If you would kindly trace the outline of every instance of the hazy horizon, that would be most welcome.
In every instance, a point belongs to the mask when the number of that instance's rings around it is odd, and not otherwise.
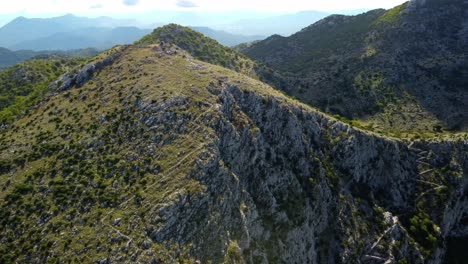
[[[305,11],[318,11],[330,14],[357,14],[371,9],[382,8],[388,9],[405,2],[401,0],[387,0],[381,1],[357,0],[352,2],[344,0],[321,1],[313,0],[267,1],[250,1],[246,0],[230,1],[196,0],[171,0],[162,2],[150,0],[82,0],[71,5],[69,0],[19,0],[15,1],[0,2],[0,27],[20,16],[31,18],[45,18],[58,17],[69,13],[77,16],[94,18],[104,16],[120,19],[135,19],[142,25],[150,25],[154,23],[160,23],[177,22],[177,18],[185,15],[191,17],[184,19],[188,21],[192,20],[194,26],[210,24],[230,23],[241,20],[258,19],[293,14]]]
[[[150,11],[134,16],[128,15],[109,15],[105,14],[95,15],[91,15],[79,14],[71,12],[66,12],[58,14],[53,14],[31,15],[26,14],[4,15],[0,14],[0,27],[1,27],[18,18],[23,17],[29,19],[44,19],[64,17],[64,16],[71,15],[78,17],[91,18],[101,18],[105,17],[122,20],[132,20],[136,22],[138,26],[151,26],[152,24],[163,23],[178,23],[178,20],[191,20],[194,22],[189,25],[196,26],[203,26],[211,22],[218,23],[222,21],[225,23],[231,23],[255,19],[266,19],[274,17],[293,15],[310,12],[316,12],[330,15],[332,14],[355,15],[371,10],[372,9],[357,9],[355,10],[340,10],[332,12],[328,12],[313,10],[303,10],[295,12],[279,12],[257,11],[206,11],[184,10],[158,10]]]
[[[309,1],[301,0],[279,1],[250,1],[246,0],[230,1],[196,0],[171,0],[162,2],[149,0],[81,0],[70,5],[69,1],[61,0],[40,0],[34,1],[18,0],[14,2],[0,2],[0,28],[18,17],[35,18],[53,18],[62,17],[67,14],[87,18],[108,17],[116,20],[108,23],[99,23],[98,27],[106,26],[112,28],[133,26],[142,29],[153,29],[166,24],[173,23],[179,24],[184,26],[203,27],[224,31],[231,34],[247,36],[260,36],[264,38],[274,34],[288,36],[331,14],[337,14],[356,15],[372,9],[381,8],[389,9],[404,2],[403,0],[388,0],[382,1],[358,0],[351,2],[344,0],[333,0],[325,2],[315,0]],[[58,23],[77,23],[66,18]]]
[[[133,15],[150,11],[181,11],[185,10],[198,11],[239,11],[243,12],[247,11],[266,12],[291,13],[310,10],[319,11],[330,13],[346,10],[353,10],[383,8],[390,8],[405,2],[401,0],[384,0],[380,1],[366,0],[357,0],[353,1],[341,0],[320,1],[318,0],[294,0],[284,1],[272,0],[267,2],[263,1],[238,0],[234,1],[198,0],[169,0],[165,1],[143,0],[81,0],[70,5],[70,1],[66,0],[18,0],[16,1],[0,2],[0,15],[4,14],[13,15],[23,15],[27,16],[34,15],[39,16],[71,13],[79,15],[92,16],[106,15],[110,16],[123,15]]]

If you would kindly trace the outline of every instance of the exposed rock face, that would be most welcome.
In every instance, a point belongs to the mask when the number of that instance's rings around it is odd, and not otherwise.
[[[206,186],[206,193],[194,198],[187,193],[179,193],[177,202],[160,210],[157,219],[160,224],[151,228],[151,238],[157,242],[169,240],[182,244],[193,243],[190,252],[205,261],[224,258],[225,246],[235,240],[240,249],[240,258],[247,263],[334,263],[339,262],[392,263],[404,258],[410,263],[443,263],[445,248],[441,244],[427,253],[410,238],[409,216],[422,209],[416,205],[420,195],[434,198],[431,192],[434,186],[420,186],[429,172],[449,165],[457,176],[446,176],[435,181],[446,181],[452,194],[441,201],[446,210],[428,209],[428,213],[441,220],[436,224],[441,228],[436,235],[441,241],[450,236],[468,236],[462,225],[468,211],[465,194],[467,190],[468,142],[434,143],[407,143],[378,137],[349,127],[305,108],[288,105],[274,98],[262,98],[254,93],[242,91],[234,86],[229,86],[219,92],[219,113],[215,128],[216,140],[204,156],[205,161],[191,175]],[[239,116],[248,117],[248,123],[240,124]],[[421,193],[420,188],[425,188],[428,193]]]
[[[111,55],[107,56],[100,60],[95,62],[90,63],[86,65],[74,72],[68,72],[63,75],[55,81],[50,84],[49,88],[53,89],[56,88],[54,92],[61,92],[66,91],[70,89],[75,86],[76,87],[81,87],[88,81],[93,78],[93,75],[104,67],[109,65],[118,58],[121,54],[121,52],[113,52]]]
[[[426,4],[427,0],[412,0],[409,2],[409,6],[411,9],[415,9],[417,8],[422,7]]]

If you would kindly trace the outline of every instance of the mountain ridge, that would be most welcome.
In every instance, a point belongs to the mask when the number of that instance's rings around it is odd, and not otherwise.
[[[467,70],[464,66],[466,59],[462,49],[466,46],[467,35],[462,22],[466,9],[461,8],[466,3],[458,1],[427,1],[423,6],[409,2],[389,10],[374,10],[358,16],[330,16],[304,29],[288,38],[273,37],[257,43],[242,51],[248,56],[284,74],[285,82],[280,88],[290,95],[330,113],[343,115],[348,118],[361,120],[366,126],[382,131],[391,131],[395,134],[408,133],[421,133],[442,127],[447,130],[466,130],[466,111],[467,93],[463,78]],[[403,119],[414,120],[420,118],[421,122],[415,121],[408,122]],[[398,117],[399,113],[403,113],[403,117]]]
[[[407,141],[380,136],[345,124],[287,96],[265,84],[237,72],[196,60],[181,48],[150,35],[135,45],[119,46],[102,53],[83,66],[76,68],[49,85],[52,92],[34,111],[16,122],[0,136],[0,184],[4,190],[0,194],[0,231],[5,242],[0,245],[0,255],[5,263],[16,261],[55,262],[174,262],[189,263],[211,261],[233,263],[321,263],[325,261],[370,261],[374,259],[415,263],[440,263],[449,256],[459,261],[460,252],[446,244],[454,238],[467,236],[463,225],[468,211],[466,199],[468,160],[466,138],[437,141]]]

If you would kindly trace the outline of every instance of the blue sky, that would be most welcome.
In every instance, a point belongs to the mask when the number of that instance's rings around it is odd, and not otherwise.
[[[9,22],[16,17],[21,16],[32,18],[43,18],[60,16],[67,14],[90,17],[109,16],[115,18],[132,19],[131,25],[148,28],[153,28],[160,25],[174,22],[180,24],[187,25],[208,26],[214,28],[226,30],[235,33],[247,33],[247,28],[251,34],[255,34],[250,27],[246,27],[245,22],[265,18],[311,10],[342,14],[356,14],[368,10],[378,8],[391,8],[405,2],[404,0],[300,0],[174,0],[13,0],[0,0],[0,27]],[[243,27],[238,25],[244,20]],[[292,32],[283,32],[284,35]]]
[[[240,10],[278,12],[295,12],[305,10],[315,10],[331,12],[341,10],[372,9],[377,8],[389,8],[405,2],[401,0],[326,0],[271,0],[267,1],[251,0],[149,0],[45,0],[16,0],[14,1],[0,1],[0,15],[46,16],[49,14],[57,14],[72,13],[82,15],[94,16],[99,15],[113,15],[136,14],[153,10],[185,10],[208,11],[227,11]]]

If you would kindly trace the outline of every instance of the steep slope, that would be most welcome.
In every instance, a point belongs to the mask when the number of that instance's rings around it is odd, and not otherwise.
[[[468,25],[466,21],[468,10],[466,1],[459,0],[443,1],[430,0],[424,1],[414,0],[389,10],[376,10],[357,16],[331,16],[308,27],[288,38],[273,36],[244,50],[245,54],[254,59],[263,62],[274,69],[284,72],[288,81],[280,88],[302,101],[319,107],[327,112],[367,121],[368,126],[380,131],[401,132],[415,132],[440,131],[441,129],[464,130],[468,128],[468,100],[467,79],[468,73],[466,51],[468,47]]]
[[[461,256],[455,247],[446,247],[452,238],[466,239],[468,166],[468,143],[466,138],[442,142],[405,142],[381,137],[352,128],[283,95],[267,85],[230,70],[198,61],[177,47],[163,43],[155,45],[120,46],[102,54],[86,65],[64,75],[48,87],[56,87],[56,92],[30,113],[0,134],[0,238],[0,262],[5,263],[122,263],[129,262],[152,263],[312,263],[405,261],[409,263],[441,263],[447,250],[456,261]]]
[[[312,59],[322,61],[333,55],[341,57],[350,56],[349,51],[354,50],[358,51],[361,47],[363,41],[371,27],[371,23],[387,12],[382,9],[368,12],[361,15],[354,16],[334,15],[328,17],[304,29],[290,37],[283,37],[278,35],[274,35],[265,40],[258,43],[245,50],[246,54],[259,60],[263,61],[269,65],[282,71],[300,74],[306,74],[319,68],[324,67],[323,62],[315,63],[309,63]]]

